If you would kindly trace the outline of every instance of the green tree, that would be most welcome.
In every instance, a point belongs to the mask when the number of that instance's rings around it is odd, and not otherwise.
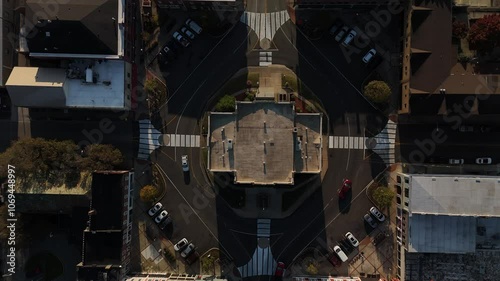
[[[98,170],[111,170],[123,162],[123,158],[122,153],[111,145],[107,144],[91,144],[85,148],[84,154],[82,158],[80,166],[82,170],[91,170],[89,171]]]
[[[155,78],[149,78],[145,81],[144,85],[144,89],[148,95],[149,102],[149,106],[151,111],[156,111],[166,100],[166,90],[164,86]]]
[[[487,15],[482,18],[477,20],[471,27],[469,31],[468,37],[469,43],[471,49],[476,50],[481,53],[486,53],[492,51],[496,47],[500,47],[500,14],[494,14],[490,15]]]
[[[235,110],[235,97],[230,95],[224,95],[226,96],[222,97],[216,105],[215,108],[216,111],[221,112],[234,112]]]
[[[374,80],[374,81],[369,82],[364,88],[364,95],[372,102],[378,104],[382,104],[387,103],[391,94],[391,90],[389,86],[383,81]]]
[[[373,198],[381,208],[387,208],[391,206],[393,199],[396,193],[389,188],[384,186],[379,186],[378,188],[374,190],[373,194]]]
[[[143,187],[142,187],[140,191],[140,197],[143,202],[151,204],[155,201],[159,194],[158,193],[158,189],[155,187],[151,185],[147,185]]]

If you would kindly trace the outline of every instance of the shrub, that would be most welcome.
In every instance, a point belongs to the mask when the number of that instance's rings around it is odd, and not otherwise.
[[[225,96],[221,98],[218,102],[215,107],[215,110],[219,112],[234,112],[235,110],[235,97],[230,95],[225,95]]]
[[[387,103],[391,94],[391,90],[389,86],[383,81],[374,80],[374,81],[369,82],[364,88],[364,94],[366,98],[367,98],[372,102],[378,104],[382,104]]]
[[[158,193],[158,189],[155,187],[151,185],[147,185],[143,187],[142,187],[140,191],[140,197],[143,202],[152,204],[156,199],[159,194]]]

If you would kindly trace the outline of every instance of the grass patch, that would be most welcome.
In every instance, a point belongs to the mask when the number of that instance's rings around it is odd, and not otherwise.
[[[53,280],[62,275],[63,271],[63,266],[59,259],[54,255],[48,252],[43,252],[29,258],[26,264],[25,269],[26,273],[26,277],[34,277],[41,273],[44,281],[49,281]]]
[[[212,274],[214,266],[216,266],[214,264],[219,258],[219,251],[217,250],[211,250],[210,253],[204,256],[200,259],[202,272],[203,271],[208,274]]]

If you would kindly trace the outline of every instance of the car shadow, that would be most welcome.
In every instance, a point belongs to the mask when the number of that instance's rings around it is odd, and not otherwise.
[[[184,171],[183,173],[184,179],[184,183],[187,185],[189,185],[191,180],[190,176],[190,172],[188,171]]]
[[[162,230],[163,233],[167,239],[171,240],[173,236],[173,226],[174,222],[170,223],[167,227],[166,225],[166,228]]]
[[[344,199],[338,199],[339,201],[339,212],[343,214],[347,214],[350,210],[352,198],[352,188],[345,193],[345,195]]]

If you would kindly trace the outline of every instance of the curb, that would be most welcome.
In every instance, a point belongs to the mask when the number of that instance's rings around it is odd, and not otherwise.
[[[161,195],[155,200],[160,201],[164,198],[164,197],[166,193],[166,181],[164,176],[165,172],[164,171],[158,164],[153,162],[152,164],[155,166],[161,176],[163,183],[163,190]]]

